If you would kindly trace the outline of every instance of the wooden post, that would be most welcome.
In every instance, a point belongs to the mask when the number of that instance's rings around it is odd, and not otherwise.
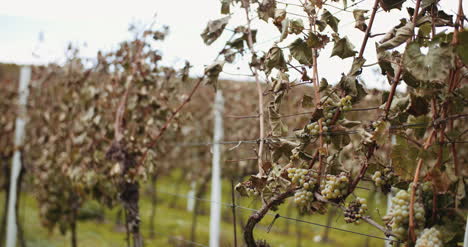
[[[17,238],[17,222],[15,208],[17,197],[18,180],[21,169],[21,148],[23,144],[24,133],[24,129],[26,122],[26,105],[29,92],[28,88],[31,77],[31,67],[25,66],[20,69],[20,78],[18,90],[18,109],[15,127],[15,135],[14,139],[15,151],[13,157],[11,172],[9,192],[6,237],[6,247],[15,247]]]
[[[220,165],[221,157],[221,146],[219,143],[223,137],[223,122],[222,115],[224,104],[224,102],[221,90],[218,90],[216,94],[214,108],[214,130],[213,147],[212,172],[211,195],[211,201],[219,203],[212,203],[210,207],[210,236],[209,247],[219,247],[220,238],[221,216],[221,206],[219,202],[221,202],[221,169]]]

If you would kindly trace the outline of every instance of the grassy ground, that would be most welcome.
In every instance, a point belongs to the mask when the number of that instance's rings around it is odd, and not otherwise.
[[[316,236],[322,236],[325,230],[323,227],[278,218],[268,234],[267,229],[273,220],[274,216],[266,216],[256,228],[255,235],[257,239],[266,239],[273,246],[383,246],[383,241],[336,230],[329,230],[330,241],[326,243],[313,241]],[[141,205],[142,231],[145,238],[145,246],[191,246],[181,240],[190,240],[190,234],[192,223],[192,213],[186,211],[186,198],[177,198],[175,206],[171,208],[169,206],[174,199],[172,195],[159,193],[159,202],[157,206],[155,226],[157,234],[153,239],[149,237],[149,218],[151,209],[150,196],[143,191]],[[62,235],[57,231],[51,232],[41,226],[37,208],[37,204],[32,195],[25,193],[22,198],[23,202],[20,213],[20,221],[24,227],[27,246],[42,247],[61,247],[70,246],[70,234]],[[106,210],[103,222],[93,221],[80,221],[78,225],[78,240],[79,246],[91,246],[116,247],[125,246],[125,233],[122,227],[115,224],[118,208],[111,210]],[[209,227],[209,202],[200,201],[201,208],[204,214],[198,217],[198,221],[195,241],[203,244],[208,245]],[[233,229],[231,208],[223,207],[223,222],[221,227],[222,235],[222,246],[233,246]],[[382,237],[383,235],[371,227],[365,224],[357,226],[353,224],[344,224],[342,214],[339,213],[332,218],[332,226],[354,231],[371,234]],[[285,204],[279,209],[279,214],[322,224],[326,224],[327,216],[318,215],[303,217],[297,215],[294,205],[289,207]],[[164,178],[159,181],[158,190],[174,193],[186,193],[190,187],[186,184],[181,185],[178,192],[175,191],[174,180],[170,178]],[[236,203],[251,208],[258,208],[261,204],[250,199],[243,199]],[[230,203],[230,186],[226,180],[223,189],[223,202]],[[237,209],[237,215],[242,219],[238,221],[245,222],[251,211]],[[239,246],[243,243],[240,224],[237,230]],[[379,205],[385,204],[383,197],[372,200]],[[0,201],[4,201],[3,194],[0,194]],[[385,208],[380,207],[380,212],[385,212]],[[377,210],[372,210],[372,214],[377,215]],[[366,191],[360,191],[364,195],[369,193]],[[207,193],[204,198],[210,198]]]

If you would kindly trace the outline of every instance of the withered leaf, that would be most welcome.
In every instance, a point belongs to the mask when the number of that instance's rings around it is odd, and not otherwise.
[[[290,51],[292,56],[300,63],[304,65],[311,66],[313,61],[312,52],[311,48],[308,47],[306,43],[300,38],[298,38],[292,43],[287,47],[291,50]]]
[[[220,37],[229,21],[231,16],[227,16],[216,20],[209,21],[206,27],[202,33],[201,36],[203,40],[206,45],[210,45]]]
[[[331,57],[336,56],[337,56],[343,59],[354,56],[354,55],[358,52],[354,51],[354,47],[347,37],[346,37],[339,39],[336,41],[332,51]]]

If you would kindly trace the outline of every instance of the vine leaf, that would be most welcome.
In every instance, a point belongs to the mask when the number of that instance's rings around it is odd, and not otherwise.
[[[205,68],[205,72],[206,76],[205,83],[207,85],[212,85],[216,91],[217,88],[218,80],[219,75],[222,70],[224,65],[224,61],[218,61],[209,66]]]
[[[354,47],[347,37],[346,37],[339,39],[336,41],[332,51],[331,57],[336,56],[337,56],[343,59],[354,56],[354,55],[358,52],[354,51]]]
[[[367,18],[363,15],[368,12],[368,10],[356,9],[353,10],[353,14],[355,21],[355,28],[356,28],[364,32],[365,32],[367,28],[366,20]]]
[[[287,67],[283,52],[278,46],[273,46],[268,52],[266,55],[265,60],[266,74],[270,74],[272,69],[275,68],[279,70],[287,70]]]
[[[364,58],[360,57],[353,59],[353,63],[350,72],[347,74],[350,76],[356,76],[362,73],[362,68],[366,60]]]
[[[380,5],[385,11],[389,11],[394,8],[401,9],[401,8],[403,4],[406,0],[380,0]]]
[[[438,0],[422,0],[421,3],[421,9],[427,8],[428,7],[436,2]]]
[[[467,65],[468,65],[468,31],[464,31],[459,33],[458,34],[459,44],[457,45],[455,49],[458,55],[461,59],[464,64]]]
[[[276,7],[276,1],[274,0],[263,0],[259,5],[258,9],[257,10],[259,18],[267,22],[269,18],[273,18],[275,17]]]
[[[360,101],[363,97],[367,95],[367,93],[364,89],[364,88],[358,81],[355,76],[349,76],[343,75],[338,85],[342,90],[346,92],[346,94],[352,96],[354,101],[356,102]]]
[[[357,126],[361,124],[361,121],[353,121],[345,119],[341,119],[343,120],[339,120],[339,124],[344,127],[347,128],[352,128]]]
[[[303,97],[301,101],[301,106],[304,108],[312,108],[313,106],[313,98],[307,95],[303,95]]]
[[[416,117],[412,115],[410,115],[407,120],[407,123],[416,126],[411,128],[411,132],[413,132],[416,138],[421,139],[419,138],[423,138],[427,128],[427,123],[431,121],[431,118],[425,115],[423,115]]]
[[[376,127],[375,131],[373,132],[372,139],[373,140],[379,145],[383,145],[388,141],[387,139],[389,135],[390,123],[386,121],[381,121]]]
[[[417,165],[417,158],[419,153],[419,149],[414,145],[410,143],[405,139],[401,137],[396,136],[397,144],[393,145],[391,155],[392,165],[395,171],[396,175],[400,177],[404,180],[408,180],[412,179]]]
[[[302,19],[294,19],[289,21],[289,33],[294,34],[300,34],[304,29],[304,25]]]
[[[202,33],[201,36],[203,40],[206,45],[210,45],[220,37],[229,21],[230,18],[231,17],[227,16],[216,20],[209,21],[206,27]]]
[[[410,95],[408,95],[404,97],[394,97],[394,99],[391,103],[390,110],[393,112],[405,112],[408,108],[410,104]]]
[[[395,48],[401,45],[413,35],[414,25],[412,22],[408,22],[403,26],[399,27],[395,27],[389,32],[388,32],[380,42],[381,44],[378,49],[381,49],[386,50]]]
[[[340,21],[340,20],[331,14],[328,10],[324,9],[324,11],[322,15],[320,20],[321,22],[326,24],[332,28],[332,29],[335,33],[338,32],[338,25]],[[322,24],[323,25],[319,25],[319,30],[322,31],[324,30],[326,26]]]
[[[298,38],[292,43],[287,47],[291,50],[290,51],[292,56],[300,63],[304,65],[311,66],[313,61],[313,59],[312,50],[308,47],[306,42],[305,42],[300,38]]]
[[[230,8],[231,0],[222,0],[221,3],[221,14],[230,14]]]
[[[403,64],[409,73],[418,80],[425,81],[441,81],[447,78],[450,71],[454,66],[454,55],[452,47],[448,46],[444,46],[434,43],[430,44],[427,55],[423,54],[420,49],[420,45],[416,42],[411,42],[406,48],[403,59]]]
[[[311,32],[312,33],[309,33],[307,40],[306,39],[307,44],[310,48],[314,48],[319,49],[324,48],[326,44],[330,41],[329,37],[326,35],[317,34],[317,35]]]
[[[419,96],[415,94],[410,94],[410,105],[407,111],[410,114],[417,117],[418,116],[424,115],[428,113],[429,111],[429,104],[425,98],[421,96]]]

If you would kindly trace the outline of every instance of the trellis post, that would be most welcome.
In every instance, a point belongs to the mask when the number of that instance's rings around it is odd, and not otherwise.
[[[8,203],[7,223],[6,234],[6,247],[15,247],[17,238],[17,222],[15,209],[19,175],[21,170],[21,150],[23,143],[24,133],[24,129],[26,122],[26,105],[29,92],[28,88],[31,77],[31,67],[27,66],[22,66],[20,72],[20,77],[18,89],[18,101],[17,116],[15,124],[15,131],[14,142],[15,150],[12,161],[11,173]]]
[[[221,90],[217,90],[215,98],[214,111],[214,134],[212,150],[213,150],[212,169],[211,196],[211,201],[216,203],[212,203],[210,207],[210,236],[209,247],[217,247],[219,246],[221,222],[221,191],[222,193],[221,184],[221,168],[220,164],[221,160],[221,146],[219,143],[223,137],[223,121],[222,116],[224,106],[224,102]]]

